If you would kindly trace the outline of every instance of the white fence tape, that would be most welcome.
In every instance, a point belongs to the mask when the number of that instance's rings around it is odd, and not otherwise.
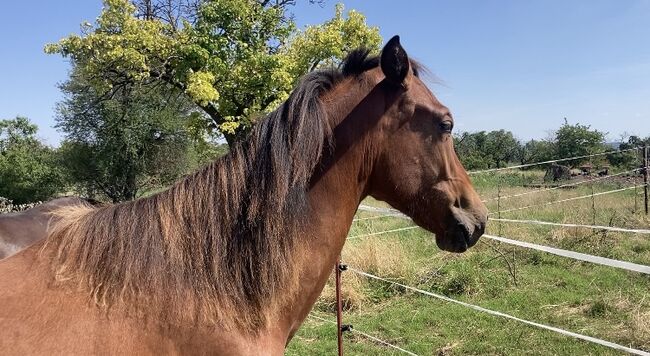
[[[566,250],[522,241],[510,239],[503,237],[486,234],[482,237],[517,246],[545,252],[565,257],[588,262],[627,270],[641,273],[650,274],[650,266],[642,265],[624,261],[617,260]],[[370,207],[361,205],[358,210],[381,212],[389,212],[396,215],[395,210],[391,209]],[[377,232],[366,235],[369,236],[378,235],[385,232]],[[399,218],[410,219],[405,215],[401,214]],[[355,238],[366,237],[364,236],[356,236]],[[416,228],[415,225],[409,228]],[[384,233],[395,232],[389,231]]]
[[[646,229],[632,229],[599,225],[587,225],[581,224],[561,223],[545,222],[547,221],[527,220],[511,219],[501,218],[491,218],[490,221],[527,224],[540,225],[544,225],[561,227],[580,228],[586,228],[590,229],[603,230],[615,232],[622,232],[640,234],[650,234],[650,230]]]
[[[482,237],[518,246],[536,250],[574,259],[593,263],[627,270],[641,273],[650,274],[650,266],[643,265],[597,256],[546,246],[492,235],[484,235]]]
[[[416,229],[420,227],[418,226],[410,226],[406,227],[400,228],[371,233],[359,235],[348,237],[347,240],[351,240],[361,238],[379,235],[409,230]]]

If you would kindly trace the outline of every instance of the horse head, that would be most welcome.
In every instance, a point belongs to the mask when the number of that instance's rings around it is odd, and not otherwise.
[[[410,60],[406,52],[399,42],[399,36],[394,36],[384,47],[381,54],[379,67],[369,72],[385,92],[385,112],[379,123],[379,128],[381,140],[370,177],[368,193],[374,198],[385,201],[413,219],[414,223],[436,234],[436,243],[441,249],[453,252],[463,252],[476,243],[485,230],[487,219],[487,210],[472,185],[468,175],[459,160],[453,146],[452,130],[455,124],[452,112],[437,99],[418,76],[418,64]]]

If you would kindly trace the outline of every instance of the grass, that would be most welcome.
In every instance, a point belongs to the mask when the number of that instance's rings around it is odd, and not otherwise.
[[[431,234],[419,229],[349,240],[345,247],[341,258],[351,266],[379,276],[525,319],[600,338],[650,352],[650,276],[574,260],[483,239],[477,246],[464,254],[452,254],[438,250]],[[369,280],[348,270],[343,276],[344,319],[357,329],[418,354],[455,355],[618,355],[619,351],[512,321],[404,290],[384,282]],[[650,261],[650,236],[586,229],[492,222],[487,232],[525,241],[648,265]],[[634,228],[650,228],[650,221],[642,212],[642,198],[637,197],[636,208],[634,190],[609,195],[506,213],[502,217],[569,223],[595,224]],[[335,325],[309,318],[288,346],[287,355],[330,355],[336,352]],[[586,195],[634,184],[631,177],[608,182],[602,182],[507,199],[499,202],[501,210]],[[544,172],[529,171],[525,173],[474,177],[475,186],[483,199],[514,194],[532,190],[523,186],[539,181]],[[399,352],[377,344],[357,334],[346,333],[344,342],[346,355],[391,355]],[[383,218],[354,222],[349,235],[354,236],[408,226],[410,222],[397,218]],[[311,313],[335,321],[335,304],[333,283],[331,279]],[[487,204],[492,212],[496,211],[496,201]],[[366,204],[384,206],[381,202],[370,200]],[[361,212],[358,217],[370,217],[373,213]]]

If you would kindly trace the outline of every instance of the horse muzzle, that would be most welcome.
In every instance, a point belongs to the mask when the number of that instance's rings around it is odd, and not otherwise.
[[[465,251],[476,244],[485,231],[487,221],[487,217],[476,218],[469,216],[464,212],[454,212],[452,222],[441,238],[436,238],[436,243],[440,249],[451,252],[461,253]]]

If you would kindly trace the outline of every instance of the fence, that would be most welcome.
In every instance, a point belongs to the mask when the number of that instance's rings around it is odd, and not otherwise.
[[[642,229],[586,224],[557,223],[545,221],[501,218],[501,213],[505,213],[563,203],[590,198],[598,196],[618,193],[634,189],[636,198],[636,190],[642,187],[644,191],[645,203],[647,215],[648,183],[648,149],[643,147],[643,167],[629,171],[623,172],[607,177],[601,177],[587,181],[565,184],[560,186],[496,198],[497,201],[515,197],[544,192],[570,186],[595,182],[630,173],[635,173],[642,170],[644,175],[644,184],[596,193],[592,190],[591,194],[548,202],[503,210],[497,205],[499,217],[490,219],[499,223],[508,223],[580,228],[635,234],[650,234],[650,229]],[[384,278],[349,266],[347,270],[364,277],[388,283],[403,289],[469,308],[481,312],[511,320],[542,329],[552,331],[560,334],[632,354],[650,356],[650,352],[633,348],[613,342],[528,320],[461,301]],[[536,244],[515,239],[492,235],[484,235],[485,238],[523,248],[530,249],[585,262],[603,265],[636,273],[650,274],[650,266],[644,265]],[[359,210],[379,214],[371,217],[354,218],[354,222],[378,219],[398,218],[411,220],[407,216],[394,209],[382,208],[360,205]],[[517,166],[473,172],[469,174],[475,174],[530,167],[538,165],[630,151],[640,149],[635,148],[627,150],[603,153],[595,155],[574,157]],[[412,225],[399,228],[357,235],[348,237],[348,240],[366,238],[405,231],[420,228]],[[350,331],[355,332],[379,344],[410,355],[415,355],[415,353],[370,335],[348,327]],[[311,314],[313,318],[332,323],[337,323]],[[496,199],[488,199],[483,202],[491,201]],[[340,304],[340,298],[337,293],[337,298]],[[341,346],[338,354],[342,354]],[[341,265],[336,265],[338,271]]]

